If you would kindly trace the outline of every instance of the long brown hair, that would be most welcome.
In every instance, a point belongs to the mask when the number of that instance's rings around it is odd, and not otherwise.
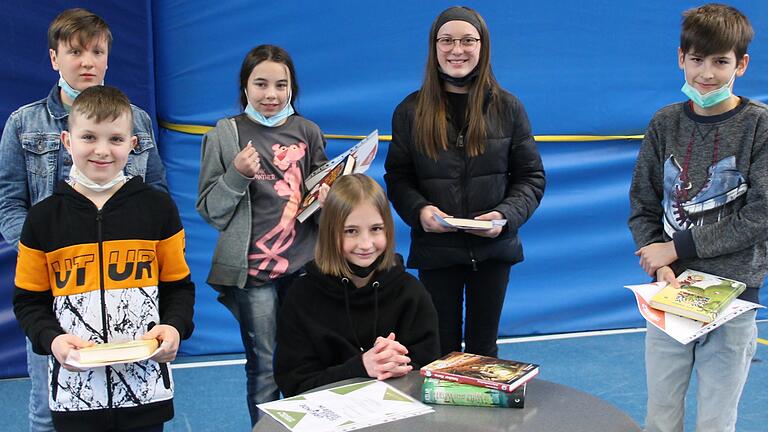
[[[395,265],[394,239],[394,225],[388,201],[385,193],[379,184],[371,178],[363,174],[349,174],[341,177],[336,180],[330,190],[322,208],[319,223],[319,233],[315,251],[315,261],[321,272],[338,277],[349,277],[353,274],[343,254],[342,247],[345,223],[347,218],[358,205],[369,203],[380,212],[384,226],[387,244],[377,270],[385,270]]]
[[[428,40],[428,55],[424,79],[418,95],[414,123],[413,139],[417,149],[436,161],[439,151],[448,149],[446,109],[446,99],[443,79],[440,77],[436,51],[436,42],[438,25],[442,26],[440,17],[446,10],[435,19],[432,24]],[[475,17],[480,26],[477,30],[480,36],[480,52],[477,67],[477,77],[469,86],[469,95],[466,114],[467,133],[465,141],[469,157],[476,156],[484,152],[487,133],[484,112],[485,104],[490,103],[489,115],[498,115],[496,102],[500,88],[494,76],[490,62],[490,51],[491,45],[489,31],[483,18],[473,9],[466,7],[461,7]]]

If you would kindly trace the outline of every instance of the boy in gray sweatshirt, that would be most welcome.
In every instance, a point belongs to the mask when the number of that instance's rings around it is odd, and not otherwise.
[[[630,193],[631,207],[629,226],[638,249],[636,253],[643,268],[651,277],[677,285],[675,277],[687,268],[745,282],[748,288],[739,298],[758,303],[758,292],[768,269],[768,105],[732,94],[735,79],[744,75],[750,60],[746,48],[755,34],[747,18],[736,9],[725,5],[710,4],[684,12],[678,58],[685,80],[682,91],[690,100],[661,108],[651,120],[635,166]],[[738,404],[756,346],[755,310],[751,310],[685,346],[651,325],[647,326],[645,355],[648,391],[646,431],[683,431],[684,402],[692,371],[696,368],[698,381],[696,431],[735,431]]]

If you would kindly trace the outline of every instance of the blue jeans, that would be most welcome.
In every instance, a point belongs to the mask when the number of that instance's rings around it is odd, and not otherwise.
[[[273,357],[276,339],[276,314],[278,306],[277,283],[274,282],[263,286],[242,288],[225,286],[218,300],[225,305],[239,322],[242,342],[244,346],[246,360],[245,369],[247,381],[247,402],[252,425],[257,422],[261,414],[256,404],[272,401],[278,399],[279,395],[278,389],[273,377]]]
[[[685,397],[693,369],[696,370],[698,382],[696,432],[728,432],[735,431],[738,404],[756,348],[757,328],[755,322],[756,311],[752,310],[741,315],[709,333],[686,345],[682,345],[652,325],[647,325],[645,356],[648,391],[648,401],[646,423],[646,432],[683,432]]]
[[[28,411],[29,428],[29,432],[54,431],[48,399],[49,392],[48,371],[48,356],[35,354],[32,350],[31,342],[26,338],[27,368],[30,379],[29,412]]]

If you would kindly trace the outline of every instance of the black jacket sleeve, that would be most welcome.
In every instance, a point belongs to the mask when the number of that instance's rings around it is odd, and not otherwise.
[[[168,218],[164,228],[163,239],[158,245],[158,256],[160,260],[159,303],[160,323],[170,325],[177,329],[182,340],[190,337],[194,328],[193,320],[195,296],[195,289],[185,257],[185,236],[178,210],[172,200],[168,197],[167,210]]]
[[[388,196],[394,208],[403,221],[410,226],[417,229],[421,227],[419,215],[421,208],[431,204],[419,190],[417,173],[412,152],[416,151],[412,140],[411,129],[413,112],[408,108],[408,102],[409,97],[396,108],[392,120],[392,140],[389,146],[385,163],[385,172],[384,179],[386,183]]]
[[[34,208],[28,216],[23,226],[19,247],[15,279],[15,289],[13,295],[13,305],[14,313],[22,329],[31,342],[34,352],[43,355],[51,355],[51,343],[58,335],[66,333],[58,322],[53,310],[53,296],[51,291],[46,258],[37,239],[34,228],[38,224],[45,221],[35,222],[38,214]]]
[[[545,174],[542,161],[533,137],[527,114],[522,104],[516,97],[512,99],[509,117],[513,124],[513,133],[509,153],[509,164],[507,190],[505,197],[495,209],[503,214],[507,220],[509,229],[517,230],[530,218],[542,199],[545,188]]]

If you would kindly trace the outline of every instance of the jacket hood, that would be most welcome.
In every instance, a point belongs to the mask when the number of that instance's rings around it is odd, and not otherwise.
[[[400,286],[397,282],[406,276],[402,256],[396,253],[394,266],[384,271],[375,271],[367,285],[360,288],[355,287],[351,280],[345,277],[330,276],[321,272],[314,261],[309,262],[306,266],[308,282],[317,287],[326,295],[332,298],[344,300],[345,290],[349,296],[350,305],[361,305],[375,301],[375,295],[379,300],[391,295],[396,295],[396,289]]]
[[[119,205],[134,195],[150,187],[145,185],[139,176],[130,179],[119,189],[114,194],[104,205],[105,209]],[[70,202],[76,208],[92,209],[94,205],[90,200],[70,186],[65,180],[59,182],[54,194],[63,198]]]

